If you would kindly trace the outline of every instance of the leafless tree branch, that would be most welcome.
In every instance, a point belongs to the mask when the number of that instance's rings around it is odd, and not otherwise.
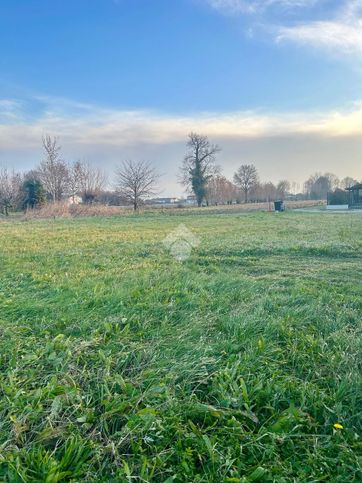
[[[142,161],[135,162],[130,160],[122,163],[122,164],[116,172],[117,180],[116,188],[120,196],[127,200],[134,208],[134,210],[137,210],[144,199],[154,195],[159,176],[150,163]]]

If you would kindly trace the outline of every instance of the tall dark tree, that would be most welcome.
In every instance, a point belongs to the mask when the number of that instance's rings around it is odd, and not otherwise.
[[[23,199],[23,208],[26,209],[32,208],[31,209],[37,208],[46,202],[46,193],[44,189],[42,184],[38,178],[32,176],[27,178],[24,182],[22,187]]]
[[[194,133],[190,133],[187,145],[188,151],[184,159],[181,169],[181,175],[180,179],[181,183],[194,193],[198,206],[201,206],[206,196],[208,183],[212,176],[217,174],[219,170],[215,163],[216,154],[220,151],[219,146],[210,144],[210,143],[207,137]]]
[[[258,184],[259,178],[257,170],[253,164],[249,165],[245,164],[246,165],[241,165],[234,175],[234,182],[242,191],[244,195],[244,200],[246,204],[248,201],[248,197],[250,190]]]

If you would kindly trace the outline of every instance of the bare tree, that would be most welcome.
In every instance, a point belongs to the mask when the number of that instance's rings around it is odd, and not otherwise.
[[[207,184],[211,177],[217,174],[219,170],[215,163],[215,158],[220,149],[217,145],[211,145],[207,137],[194,133],[190,133],[187,145],[188,151],[184,159],[181,171],[180,182],[194,193],[198,206],[201,206],[207,192]]]
[[[352,186],[357,184],[359,182],[355,179],[347,176],[348,177],[346,177],[342,179],[340,184],[342,189],[350,188]]]
[[[207,183],[206,198],[207,203],[216,205],[223,204],[231,204],[233,199],[235,195],[235,186],[228,180],[224,176],[218,175],[216,176],[212,176]]]
[[[325,173],[325,175],[324,175],[328,180],[329,186],[329,190],[334,190],[340,187],[340,180],[335,174],[331,173]]]
[[[266,201],[265,188],[265,184],[258,181],[258,182],[252,185],[248,192],[247,198],[248,202],[261,202]],[[245,195],[239,186],[239,193],[242,193],[244,196],[245,199]]]
[[[142,161],[135,162],[133,161],[124,161],[116,172],[117,181],[116,188],[119,195],[133,205],[134,210],[137,210],[144,199],[155,194],[156,185],[159,177],[158,175],[150,163]]]
[[[92,167],[89,163],[85,162],[77,161],[70,167],[69,174],[69,192],[73,199],[76,195],[80,195],[84,203],[90,203],[94,201],[97,196],[102,190],[106,183],[106,178],[104,173],[100,169]]]
[[[38,169],[39,178],[45,189],[52,198],[53,202],[61,200],[64,195],[67,194],[69,185],[69,173],[67,165],[61,158],[60,153],[61,148],[58,144],[57,138],[51,138],[50,136],[46,136],[42,139],[45,156]]]
[[[307,198],[311,200],[314,195],[314,187],[317,181],[322,175],[322,173],[318,172],[316,172],[307,179],[304,183],[304,192]]]
[[[265,182],[267,183],[263,183],[262,187],[264,196],[264,200],[269,202],[271,201],[275,201],[278,195],[276,186],[271,182]]]
[[[287,180],[281,180],[277,185],[276,189],[278,198],[279,198],[282,200],[284,200],[287,193],[290,192],[291,186],[290,182]]]
[[[80,195],[81,189],[82,167],[81,163],[82,162],[78,161],[72,164],[69,168],[68,192],[68,193],[71,198],[72,198],[74,204],[75,198],[76,196]]]
[[[241,165],[240,167],[234,175],[234,183],[243,191],[244,195],[244,200],[246,204],[248,201],[248,196],[249,192],[254,186],[258,184],[259,176],[255,167],[252,163],[251,165]]]
[[[318,178],[313,185],[311,194],[312,194],[311,198],[314,199],[322,199],[327,200],[327,195],[331,188],[329,180],[327,176],[325,175],[318,177]]]
[[[338,177],[331,173],[327,173],[323,174],[319,173],[314,173],[316,174],[310,176],[308,180],[304,184],[304,190],[306,194],[309,199],[316,199],[320,200],[323,199],[327,199],[328,192],[335,190],[339,185],[339,181]]]
[[[21,196],[22,176],[14,171],[10,172],[5,168],[0,170],[0,206],[6,216],[8,216],[11,209],[15,209],[19,202]]]

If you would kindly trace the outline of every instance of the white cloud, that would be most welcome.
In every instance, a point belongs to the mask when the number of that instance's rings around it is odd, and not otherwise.
[[[285,9],[292,9],[312,6],[319,0],[206,0],[209,5],[220,12],[228,14],[247,13],[253,13],[262,12],[273,7]]]
[[[22,105],[20,102],[12,99],[0,99],[0,125],[2,121],[3,122],[9,122],[13,120],[15,121],[18,120],[21,115]]]
[[[362,52],[362,19],[361,14],[362,4],[361,0],[347,1],[341,10],[336,14],[334,19],[330,20],[323,20],[300,23],[293,26],[284,26],[277,29],[277,42],[290,41],[301,44],[323,49],[335,54],[360,55]]]
[[[360,55],[362,51],[362,0],[342,0],[337,8],[330,0],[206,0],[211,7],[225,14],[259,14],[258,27],[263,27],[265,31],[271,32],[277,42],[290,42],[314,48],[326,50],[334,55]],[[286,17],[282,14],[289,11],[295,13],[296,10],[304,8],[308,12],[310,18],[307,20],[296,21],[296,17],[293,17],[293,24],[290,23],[290,17]],[[323,9],[319,9],[318,18],[312,17],[315,12],[312,7],[323,6]],[[267,15],[268,10],[273,9],[274,13],[273,22],[270,22],[270,16]],[[289,18],[289,22],[286,22],[286,18]],[[253,19],[250,24],[253,25]]]
[[[277,41],[280,42],[288,40],[301,44],[325,49],[334,54],[348,54],[350,55],[362,53],[362,19],[358,19],[349,23],[334,21],[325,21],[313,22],[292,27],[282,27],[278,29]]]
[[[347,17],[354,18],[360,14],[362,10],[362,0],[347,0],[345,1],[344,10],[344,16]]]
[[[181,116],[144,111],[128,111],[105,109],[94,106],[47,98],[47,103],[36,119],[27,119],[26,114],[18,110],[11,118],[0,123],[0,144],[3,149],[19,148],[19,139],[23,148],[38,146],[41,136],[47,133],[59,136],[64,143],[93,146],[97,145],[126,146],[135,146],[140,144],[159,145],[184,141],[188,133],[193,130],[205,133],[211,137],[238,138],[256,138],[294,134],[317,134],[323,136],[344,136],[362,134],[362,102],[356,103],[349,109],[324,112],[271,113],[258,111],[244,111],[219,114],[215,113],[205,113]],[[7,105],[4,100],[1,105]]]

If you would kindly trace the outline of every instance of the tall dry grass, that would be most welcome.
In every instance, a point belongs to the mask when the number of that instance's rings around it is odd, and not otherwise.
[[[40,208],[27,210],[25,214],[25,219],[66,218],[84,217],[95,216],[113,216],[123,214],[130,212],[128,208],[117,207],[98,204],[89,204],[91,205],[83,204],[71,204],[60,202],[55,203],[50,203],[45,205]]]
[[[31,209],[26,212],[24,216],[24,220],[37,219],[64,218],[70,218],[100,216],[108,217],[113,216],[121,216],[129,215],[134,213],[132,207],[127,207],[111,206],[99,204],[70,204],[63,202],[49,203],[37,209]],[[164,213],[172,215],[175,214],[183,214],[216,213],[220,214],[224,213],[266,211],[274,210],[274,203],[246,203],[248,204],[226,205],[211,206],[199,208],[194,206],[144,206],[140,208],[139,213]],[[324,201],[286,201],[286,209],[307,208],[324,205]]]

